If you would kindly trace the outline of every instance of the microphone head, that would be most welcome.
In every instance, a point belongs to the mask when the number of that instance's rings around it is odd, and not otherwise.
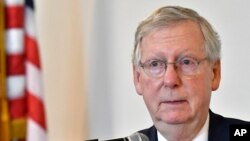
[[[120,138],[108,140],[100,140],[103,141],[149,141],[148,137],[145,135],[141,133],[136,132],[136,133],[133,134],[124,138]]]
[[[116,138],[118,139],[105,140],[101,140],[104,141],[128,141],[128,139],[126,138]]]
[[[149,141],[148,137],[145,135],[141,133],[136,132],[136,133],[133,134],[127,137],[129,141]]]

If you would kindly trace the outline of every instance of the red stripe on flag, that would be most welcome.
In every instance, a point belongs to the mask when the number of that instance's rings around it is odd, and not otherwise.
[[[10,54],[12,55],[7,55],[7,75],[17,75],[24,74],[25,72],[25,66],[24,62],[25,56],[22,54]]]
[[[26,52],[26,56],[27,60],[31,62],[34,65],[40,69],[40,61],[39,57],[38,48],[36,40],[34,40],[34,39],[30,37],[26,34],[25,37],[25,42]]]
[[[42,101],[38,98],[33,95],[34,94],[28,93],[28,116],[33,120],[45,130],[46,130],[45,113],[44,109],[44,105]]]
[[[10,110],[9,108],[11,119],[16,119],[26,117],[27,113],[27,107],[26,103],[27,104],[26,98],[24,95],[23,97],[11,100],[9,100],[9,104]]]
[[[10,28],[22,28],[24,25],[24,7],[22,6],[9,6],[5,8],[5,26],[7,29]]]

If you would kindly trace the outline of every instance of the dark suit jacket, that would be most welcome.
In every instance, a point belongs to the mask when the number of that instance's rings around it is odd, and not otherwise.
[[[209,129],[208,137],[208,141],[229,141],[229,125],[237,124],[241,124],[245,125],[246,124],[250,125],[250,122],[248,122],[236,119],[230,118],[226,118],[220,115],[216,114],[211,111],[209,112],[210,116]],[[155,127],[154,126],[150,127],[150,128],[139,131],[139,132],[144,134],[148,136],[149,140],[150,141],[158,141],[157,136],[157,131]]]

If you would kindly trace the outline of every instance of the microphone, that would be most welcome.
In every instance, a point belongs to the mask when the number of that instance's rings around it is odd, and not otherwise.
[[[108,140],[103,140],[106,141],[149,141],[148,137],[145,135],[141,133],[136,132],[136,133],[133,134],[129,136],[124,138],[120,138]]]
[[[144,134],[136,132],[136,133],[133,134],[127,137],[128,139],[128,141],[149,141],[148,137]]]

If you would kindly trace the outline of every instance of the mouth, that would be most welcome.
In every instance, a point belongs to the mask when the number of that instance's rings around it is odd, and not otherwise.
[[[174,106],[177,105],[175,106],[180,105],[187,103],[187,100],[166,100],[168,101],[164,101],[159,104],[163,104],[172,105]]]
[[[172,104],[176,104],[186,102],[186,100],[169,100],[171,101],[166,101],[166,103]]]

